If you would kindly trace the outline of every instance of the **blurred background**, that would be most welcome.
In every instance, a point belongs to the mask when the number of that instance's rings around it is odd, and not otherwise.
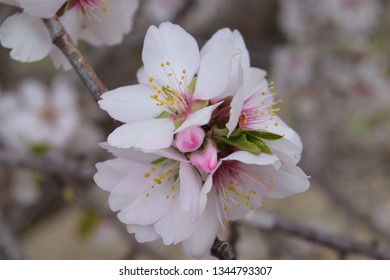
[[[97,48],[84,44],[78,45],[99,76],[109,89],[136,83],[135,73],[141,65],[141,51],[146,30],[152,24],[168,21],[178,23],[196,38],[200,47],[214,32],[225,27],[239,30],[244,38],[251,57],[251,65],[266,70],[283,102],[280,114],[301,136],[304,147],[300,166],[311,178],[311,188],[306,192],[284,200],[267,200],[262,212],[281,216],[324,232],[362,241],[375,247],[390,250],[390,5],[389,0],[241,0],[146,0],[141,2],[135,17],[133,30],[118,46]],[[107,194],[95,186],[90,177],[94,172],[94,164],[110,157],[98,146],[116,126],[104,112],[100,110],[74,72],[56,71],[49,58],[35,63],[24,64],[11,60],[8,49],[0,48],[0,259],[16,258],[49,259],[186,259],[179,246],[165,246],[159,241],[140,245],[108,209]],[[282,232],[264,231],[242,224],[235,224],[233,229],[236,234],[235,245],[239,259],[351,259],[370,258],[364,255],[341,252]],[[43,155],[54,161],[43,165],[39,162],[21,162],[20,155],[39,157]],[[0,4],[0,24],[18,9]],[[31,111],[50,125],[41,128],[39,122],[31,118]],[[35,91],[40,100],[21,100]],[[18,114],[13,113],[12,108],[19,108]]]

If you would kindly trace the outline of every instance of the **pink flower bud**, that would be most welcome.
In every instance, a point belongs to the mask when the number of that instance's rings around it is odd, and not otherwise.
[[[204,170],[205,172],[210,173],[217,167],[218,160],[217,155],[217,150],[215,144],[210,141],[209,140],[206,147],[203,151],[199,151],[191,153],[190,158],[190,160],[192,164],[200,169]]]
[[[200,127],[192,127],[184,130],[176,134],[175,141],[176,147],[183,153],[196,151],[202,144],[205,136],[205,134],[204,130]]]

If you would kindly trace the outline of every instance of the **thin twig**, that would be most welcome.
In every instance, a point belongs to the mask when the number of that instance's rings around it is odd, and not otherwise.
[[[266,213],[256,212],[252,212],[243,221],[245,224],[259,228],[263,230],[274,232],[275,231],[279,231],[291,234],[300,238],[306,240],[332,248],[343,253],[360,253],[378,259],[390,259],[390,251],[387,251],[379,249],[370,242],[364,242],[333,234],[321,231],[312,227],[298,223],[298,222]]]
[[[96,171],[90,166],[74,162],[56,159],[56,160],[46,157],[42,156],[38,157],[28,156],[22,156],[14,154],[4,151],[0,151],[0,165],[3,164],[13,165],[19,167],[24,167],[29,168],[47,173],[54,174],[65,175],[81,179],[91,179]]]
[[[106,87],[102,82],[88,63],[84,57],[79,51],[68,34],[66,32],[63,26],[56,15],[55,17],[48,19],[43,19],[43,20],[49,31],[53,44],[57,46],[67,58],[84,83],[91,93],[95,101],[97,102],[102,94],[107,91]]]

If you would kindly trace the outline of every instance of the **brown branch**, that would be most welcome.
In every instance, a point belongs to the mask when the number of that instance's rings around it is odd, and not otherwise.
[[[244,224],[272,232],[277,231],[285,232],[300,238],[306,240],[332,248],[344,254],[349,253],[360,253],[378,259],[390,259],[390,251],[378,249],[375,245],[370,242],[364,242],[337,235],[321,231],[312,227],[284,218],[269,214],[258,212],[253,212],[244,219]]]
[[[0,151],[0,165],[3,164],[11,165],[19,167],[24,167],[29,168],[47,173],[53,174],[66,175],[74,178],[83,179],[91,179],[96,171],[91,166],[83,165],[79,163],[56,159],[55,161],[54,159],[42,156],[38,157],[30,156],[23,156],[14,154],[4,151]]]
[[[43,20],[49,31],[53,44],[57,46],[67,58],[86,86],[88,88],[94,99],[97,102],[102,94],[107,91],[106,87],[99,78],[83,56],[72,41],[70,37],[66,32],[63,26],[56,15],[55,17],[48,19],[43,19]]]

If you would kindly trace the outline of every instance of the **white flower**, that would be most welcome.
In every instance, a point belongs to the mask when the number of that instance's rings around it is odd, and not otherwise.
[[[177,25],[169,23],[162,23],[158,28],[151,26],[146,35],[142,55],[144,66],[138,73],[140,84],[118,88],[102,95],[99,105],[114,118],[126,124],[118,128],[109,136],[108,141],[111,145],[122,148],[136,147],[134,148],[158,149],[170,147],[174,134],[191,127],[204,125],[208,123],[214,110],[220,103],[207,106],[209,100],[219,97],[229,85],[233,58],[241,50],[236,47],[235,41],[229,38],[218,39],[207,45],[207,49],[202,56],[194,38]],[[158,134],[158,139],[153,136]]]
[[[80,0],[76,1],[56,0],[42,0],[38,1],[28,0],[16,0],[12,2],[24,9],[24,13],[17,13],[7,18],[0,27],[0,41],[2,46],[11,49],[10,56],[14,59],[23,62],[30,62],[37,61],[49,55],[53,60],[54,65],[58,68],[62,66],[66,69],[72,68],[61,52],[53,45],[48,31],[41,18],[49,18],[59,13],[60,15],[59,19],[75,43],[80,39],[97,46],[104,45],[113,45],[121,42],[125,34],[129,33],[132,27],[132,22],[134,14],[138,6],[138,0],[125,0],[121,1],[117,0]]]
[[[110,208],[114,211],[119,211],[118,216],[121,222],[125,223],[129,232],[135,234],[136,239],[140,242],[146,242],[161,238],[166,245],[182,242],[191,237],[195,232],[207,229],[202,227],[200,218],[205,209],[205,194],[201,195],[202,181],[200,175],[184,156],[174,149],[155,150],[151,153],[145,153],[131,149],[120,149],[112,147],[105,143],[101,145],[113,154],[117,158],[96,164],[98,171],[93,178],[100,188],[110,192],[109,201]]]

